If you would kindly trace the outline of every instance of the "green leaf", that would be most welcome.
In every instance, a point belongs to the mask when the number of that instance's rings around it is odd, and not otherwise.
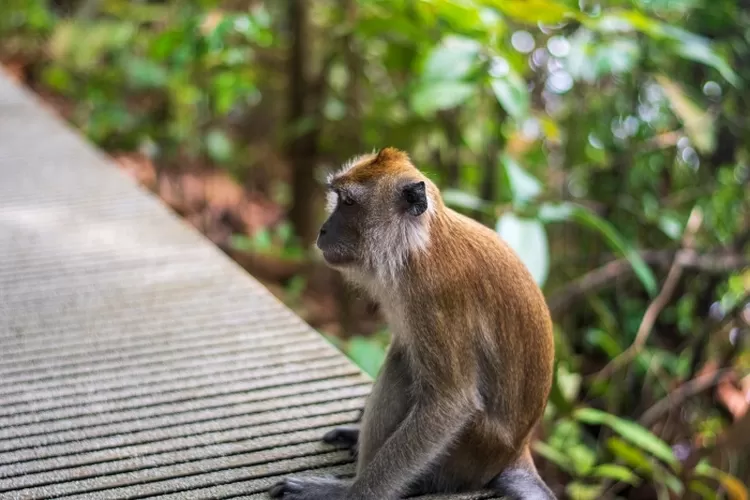
[[[674,15],[681,16],[689,14],[690,11],[703,4],[700,0],[636,0],[639,8],[660,13],[663,15]]]
[[[658,467],[655,477],[658,481],[666,485],[668,489],[669,489],[676,493],[678,498],[682,498],[682,493],[684,489],[684,485],[680,478]]]
[[[598,477],[610,479],[627,483],[633,485],[639,484],[640,478],[629,469],[621,465],[613,464],[601,464],[593,469],[589,475],[593,477]]]
[[[439,110],[452,108],[461,104],[467,100],[474,92],[475,88],[474,84],[454,81],[444,81],[446,82],[424,83],[413,93],[411,103],[415,112],[423,116],[430,115]]]
[[[216,161],[223,162],[230,160],[233,152],[233,146],[231,142],[224,132],[215,129],[210,131],[206,137],[206,146],[209,156]]]
[[[677,241],[680,239],[683,232],[683,226],[679,220],[675,217],[668,214],[664,214],[658,217],[658,226],[667,236],[673,240]]]
[[[556,465],[566,472],[574,473],[573,463],[568,456],[559,450],[542,441],[534,441],[532,445],[535,452]]]
[[[496,226],[496,231],[505,242],[515,251],[531,273],[538,286],[543,286],[549,272],[549,254],[547,236],[543,225],[535,219],[523,219],[508,211],[500,217]]]
[[[131,84],[136,88],[160,88],[165,86],[168,80],[167,70],[162,66],[153,61],[136,57],[126,59],[126,73]]]
[[[653,473],[654,467],[647,456],[641,451],[628,443],[617,437],[612,437],[607,440],[607,446],[612,453],[618,458],[637,470],[647,473]]]
[[[569,447],[566,450],[566,454],[570,457],[573,462],[576,475],[581,476],[587,476],[596,462],[596,455],[595,451],[584,444],[580,443]]]
[[[483,0],[480,3],[497,9],[507,16],[518,22],[530,25],[536,26],[540,23],[545,24],[556,24],[566,20],[576,18],[578,12],[560,2],[552,0]]]
[[[615,40],[608,44],[602,45],[598,53],[597,64],[600,74],[622,74],[626,73],[632,69],[638,61],[641,53],[640,48],[637,42],[633,40]]]
[[[708,485],[701,481],[696,479],[692,479],[689,484],[689,491],[696,493],[705,500],[718,500],[717,492]]]
[[[66,20],[58,22],[48,45],[50,54],[54,60],[64,61],[79,70],[84,71],[93,71],[98,65],[101,59],[105,54],[125,49],[132,41],[137,32],[135,27],[132,23],[113,20],[97,20],[97,22],[71,21]]]
[[[490,205],[484,200],[472,194],[460,190],[448,188],[443,191],[442,194],[443,201],[448,205],[476,211],[486,211]]]
[[[704,64],[715,69],[733,86],[738,86],[740,79],[724,58],[717,54],[709,40],[672,25],[648,17],[639,11],[619,9],[613,10],[598,18],[586,17],[579,18],[583,24],[592,29],[609,33],[617,32],[626,33],[635,30],[641,32],[654,39],[669,43],[677,55],[690,60]]]
[[[622,74],[631,71],[638,62],[641,55],[641,48],[635,40],[624,38],[619,38],[612,40],[603,40],[592,32],[588,30],[579,30],[568,39],[570,46],[569,55],[564,58],[562,62],[573,78],[591,83],[604,76],[612,74]]]
[[[601,329],[596,328],[592,328],[587,331],[585,338],[587,343],[598,347],[608,355],[611,360],[622,352],[622,348],[612,334]]]
[[[559,368],[555,377],[554,377],[550,393],[549,400],[556,410],[563,414],[567,414],[571,412],[574,407],[572,402],[574,398],[572,400],[568,398],[568,392],[573,384],[573,377],[565,378],[566,374],[561,374]],[[576,388],[577,393],[578,388]]]
[[[501,77],[494,77],[490,83],[492,89],[498,101],[505,111],[512,117],[517,120],[524,118],[528,115],[530,107],[530,98],[526,82],[518,74],[510,69],[507,74]]]
[[[472,68],[476,65],[481,45],[475,40],[457,36],[448,36],[427,56],[421,77],[423,81],[453,81],[462,80],[468,76]]]
[[[675,51],[684,58],[702,63],[715,69],[720,73],[725,80],[735,87],[739,87],[740,81],[738,76],[730,66],[725,59],[718,55],[711,47],[707,41],[691,36],[688,40],[680,40]]]
[[[696,472],[706,477],[712,478],[718,481],[728,493],[730,500],[747,500],[750,495],[746,486],[738,478],[733,475],[720,470],[709,465],[705,462],[701,462],[696,468]]]
[[[255,232],[252,238],[254,249],[262,251],[271,249],[273,243],[271,233],[268,228],[264,227]]]
[[[236,250],[245,251],[249,251],[253,250],[254,246],[252,240],[247,236],[243,234],[235,234],[237,233],[231,235],[230,240],[230,246]]]
[[[380,343],[373,339],[357,336],[350,339],[347,345],[346,350],[347,354],[360,368],[371,376],[376,377],[382,365],[385,358],[386,351]]]
[[[556,380],[559,386],[560,391],[566,401],[572,402],[576,400],[580,390],[582,379],[581,374],[569,371],[564,365],[558,365]]]
[[[507,155],[502,155],[501,160],[511,188],[514,203],[518,204],[522,204],[531,200],[541,193],[542,189],[541,184],[536,178],[527,172],[511,157]]]
[[[579,500],[597,500],[600,498],[603,491],[603,485],[599,484],[594,485],[588,484],[578,481],[573,481],[566,485],[565,490],[568,498]]]
[[[173,30],[166,31],[156,36],[149,45],[149,55],[157,61],[162,61],[167,60],[174,51],[184,42],[183,37],[183,33]]]
[[[43,81],[57,91],[64,92],[72,90],[74,87],[74,83],[70,73],[63,68],[62,66],[53,64],[43,69],[42,75]]]
[[[545,223],[573,220],[597,231],[603,236],[610,247],[624,256],[630,262],[637,276],[648,292],[653,296],[657,292],[656,280],[651,270],[642,258],[624,239],[611,224],[584,207],[576,204],[564,202],[565,203],[552,204],[546,203],[540,206],[538,217]]]
[[[252,237],[242,234],[233,234],[230,239],[230,244],[232,248],[242,251],[251,252],[263,252],[267,253],[274,250],[273,245],[272,236],[268,228],[261,228],[252,235]]]
[[[454,0],[422,0],[419,2],[414,2],[415,6],[420,9],[423,16],[422,21],[426,24],[444,23],[448,25],[450,31],[472,34],[484,34],[481,30],[484,24],[481,10],[472,2],[458,2]]]
[[[692,142],[700,152],[705,153],[711,152],[714,148],[714,121],[710,114],[705,110],[700,108],[695,102],[688,98],[680,86],[664,75],[657,75],[655,78],[663,90],[675,114],[684,125],[686,131]]]
[[[677,460],[668,444],[639,424],[593,408],[582,408],[574,412],[574,415],[577,420],[590,424],[606,425],[630,442],[670,465],[678,465]]]

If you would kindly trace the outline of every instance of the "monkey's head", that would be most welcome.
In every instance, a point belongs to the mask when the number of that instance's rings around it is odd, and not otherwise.
[[[351,160],[338,172],[328,178],[328,207],[329,217],[321,227],[317,240],[317,245],[329,265],[342,269],[352,269],[378,275],[395,275],[413,253],[425,250],[429,244],[429,232],[430,222],[441,205],[439,193],[435,185],[414,167],[405,153],[392,148],[385,148],[377,153],[359,156]]]

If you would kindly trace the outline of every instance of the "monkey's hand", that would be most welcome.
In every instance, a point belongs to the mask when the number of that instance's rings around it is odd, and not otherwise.
[[[416,403],[400,426],[386,441],[369,464],[359,473],[346,493],[347,499],[358,500],[392,500],[400,497],[408,488],[448,446],[463,427],[477,407],[473,399],[469,397],[464,398],[459,390],[452,392],[450,400],[444,395],[431,395]]]
[[[358,426],[340,426],[333,429],[325,434],[322,439],[325,443],[350,450],[350,454],[353,458],[357,458],[358,448],[358,443],[360,431]]]
[[[287,478],[275,484],[269,491],[270,496],[274,498],[282,498],[285,500],[345,500],[348,484],[343,480],[329,476],[322,477],[293,477]]]

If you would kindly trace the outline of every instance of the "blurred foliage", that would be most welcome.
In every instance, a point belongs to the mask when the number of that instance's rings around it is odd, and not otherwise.
[[[292,36],[282,2],[84,0],[80,1],[6,0],[0,20],[0,59],[29,63],[32,85],[74,102],[71,118],[94,142],[109,150],[141,150],[163,165],[201,164],[222,167],[240,179],[255,176],[247,122],[263,130],[262,138],[278,150],[289,137],[317,126],[316,161],[327,168],[355,153],[389,144],[404,149],[444,190],[447,204],[493,227],[520,255],[552,303],[567,298],[563,310],[554,309],[558,355],[554,390],[536,447],[545,479],[570,498],[677,498],[689,491],[701,498],[747,498],[750,462],[738,453],[718,464],[699,463],[689,481],[682,468],[685,453],[713,442],[745,414],[733,412],[710,387],[679,402],[677,410],[644,427],[636,423],[644,412],[711,367],[734,370],[733,389],[749,395],[748,310],[750,217],[748,149],[750,144],[750,7],[730,0],[450,0],[410,0],[324,1],[312,3],[309,55],[322,79],[321,123],[311,117],[294,124],[281,124],[272,110],[286,109],[287,52]],[[625,370],[605,381],[592,376],[632,344],[647,308],[660,291],[676,250],[680,249],[688,216],[696,206],[704,216],[694,241],[679,287],[657,319],[652,336]],[[233,248],[300,259],[307,250],[296,246],[288,223],[231,238]],[[374,336],[330,339],[373,376],[377,373],[390,335],[381,330]],[[276,176],[267,196],[288,203],[288,176]],[[290,303],[301,304],[306,281],[302,278],[287,282]],[[613,270],[594,286],[586,278],[607,264]]]

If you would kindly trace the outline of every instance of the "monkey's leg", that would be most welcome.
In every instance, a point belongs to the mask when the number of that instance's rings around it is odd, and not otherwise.
[[[510,500],[556,500],[555,495],[544,482],[539,475],[531,457],[530,451],[527,447],[516,464],[512,465],[504,470],[490,485],[491,488],[499,492]]]
[[[418,400],[395,432],[391,434],[372,459],[364,468],[360,467],[356,478],[346,493],[346,498],[354,500],[367,500],[372,499],[389,500],[398,498],[410,488],[419,477],[425,474],[460,432],[474,411],[470,397],[462,398],[460,394],[452,394],[450,405],[446,404],[446,395],[432,394],[427,390],[421,392]]]
[[[357,438],[356,450],[358,460],[357,469],[358,473],[369,463],[378,451],[406,417],[411,405],[410,397],[411,391],[411,376],[408,370],[404,352],[396,345],[392,345],[389,349],[383,366],[368,398]]]
[[[409,412],[410,377],[403,359],[403,354],[392,346],[389,350],[385,362],[369,396],[359,430],[353,425],[335,428],[324,435],[324,441],[337,441],[341,443],[347,439],[356,440],[355,446],[358,450],[358,470],[364,468],[372,458],[399,426]],[[345,481],[332,477],[304,477],[292,476],[277,482],[269,491],[270,497],[294,500],[338,500],[360,498],[347,495],[347,490],[352,481]],[[363,496],[363,499],[386,500],[378,495],[374,497]]]
[[[399,354],[390,353],[368,399],[368,404],[373,417],[368,426],[364,440],[368,443],[366,457],[372,456],[405,416],[408,410],[407,387],[408,374],[406,374]],[[352,424],[339,426],[325,433],[322,440],[328,444],[350,450],[352,457],[359,458],[359,443],[362,432],[363,422],[365,411],[361,410],[358,418],[359,424]]]
[[[359,418],[360,424],[340,426],[328,431],[323,437],[323,441],[332,445],[350,449],[352,457],[357,458],[361,466],[367,463],[407,414],[409,406],[408,395],[409,376],[402,359],[396,348],[392,348],[368,398],[369,414],[373,415],[366,425],[363,421],[365,413],[363,409],[360,413]],[[360,439],[366,442],[364,458],[360,460]],[[366,435],[361,438],[362,433]]]
[[[270,496],[287,500],[395,500],[408,491],[411,486],[447,448],[466,422],[469,413],[463,404],[457,402],[454,408],[445,408],[436,402],[441,399],[433,396],[414,406],[395,432],[388,438],[366,467],[360,470],[352,483],[331,477],[294,477],[283,480],[272,487]]]

